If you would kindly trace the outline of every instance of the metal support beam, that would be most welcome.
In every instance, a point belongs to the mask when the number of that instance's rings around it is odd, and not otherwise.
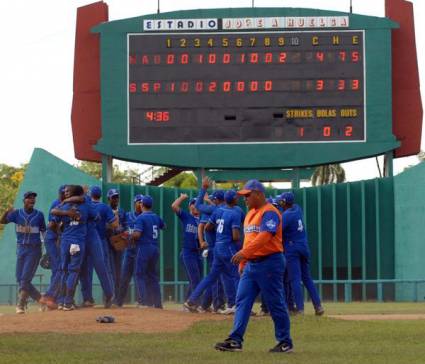
[[[110,183],[112,182],[113,170],[113,160],[112,156],[102,155],[102,179],[103,183]]]
[[[393,152],[391,151],[387,152],[386,152],[384,156],[384,177],[392,177],[393,175]]]

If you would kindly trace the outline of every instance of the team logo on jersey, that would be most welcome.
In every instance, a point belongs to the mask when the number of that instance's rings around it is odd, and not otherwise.
[[[249,225],[244,228],[244,233],[260,232],[260,226],[254,225]]]
[[[276,228],[277,224],[276,223],[273,219],[268,220],[265,224],[267,227],[267,228],[271,230]]]

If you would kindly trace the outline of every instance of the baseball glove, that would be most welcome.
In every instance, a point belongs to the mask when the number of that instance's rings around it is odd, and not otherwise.
[[[39,265],[44,269],[51,269],[51,263],[50,256],[48,254],[45,254],[41,257]]]
[[[110,243],[115,251],[122,251],[128,247],[129,241],[124,237],[120,234],[117,234],[110,237]]]

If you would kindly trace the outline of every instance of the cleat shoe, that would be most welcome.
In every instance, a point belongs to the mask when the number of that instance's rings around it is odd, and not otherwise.
[[[211,313],[212,311],[213,310],[209,307],[206,308],[200,307],[197,309],[199,313]]]
[[[302,315],[300,316],[304,315],[304,311],[302,310],[292,310],[290,311],[289,312],[290,316],[295,316]]]
[[[105,307],[107,309],[112,308],[113,302],[113,297],[106,297],[105,300],[104,305],[104,309]]]
[[[281,342],[276,345],[276,346],[269,350],[269,352],[274,353],[289,353],[293,351],[293,345],[285,342]]]
[[[262,310],[260,310],[257,315],[257,316],[261,317],[270,316],[270,313],[266,311]]]
[[[16,313],[19,314],[25,314],[25,308],[23,307],[17,306],[16,309]]]
[[[56,303],[54,298],[49,296],[43,295],[39,300],[38,302],[43,306],[47,307],[50,310],[54,310],[58,308],[58,306]]]
[[[137,303],[136,308],[140,309],[144,309],[149,308],[149,306],[142,304],[138,304]]]
[[[325,312],[323,307],[321,306],[317,306],[319,307],[315,307],[315,315],[318,316],[322,316],[324,313]]]
[[[63,310],[64,306],[64,304],[60,303],[59,302],[57,309],[59,310]]]
[[[95,306],[95,304],[94,300],[87,300],[83,302],[80,307],[83,308],[91,308]]]
[[[231,315],[235,313],[236,311],[236,306],[234,305],[235,306],[228,307],[224,309],[219,310],[218,313],[224,315]]]
[[[222,351],[237,352],[241,352],[242,350],[242,344],[230,338],[227,338],[224,342],[220,342],[215,344],[214,348],[217,350]]]
[[[66,304],[64,305],[62,310],[65,311],[71,311],[76,309],[76,306],[73,304]]]
[[[190,312],[194,313],[198,313],[198,306],[197,304],[193,304],[188,301],[186,301],[185,303],[184,301],[183,307],[185,308]]]

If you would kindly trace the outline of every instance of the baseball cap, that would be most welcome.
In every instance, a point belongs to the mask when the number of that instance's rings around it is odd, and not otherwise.
[[[273,198],[271,197],[269,197],[265,200],[269,203],[273,203]]]
[[[107,193],[107,197],[108,199],[114,196],[119,196],[119,191],[117,189],[113,188],[111,189],[109,189]]]
[[[36,197],[37,195],[37,193],[32,191],[28,191],[24,193],[24,199],[28,198],[32,196]]]
[[[95,197],[101,197],[102,193],[102,191],[100,187],[98,186],[91,186],[90,189],[90,196]]]
[[[294,202],[295,197],[293,193],[291,192],[285,192],[280,195],[280,200],[286,203],[291,204]]]
[[[189,200],[189,206],[193,205],[194,203],[195,205],[196,199],[197,198],[193,198]]]
[[[265,193],[265,188],[262,183],[255,179],[251,179],[253,180],[249,180],[244,186],[243,189],[238,191],[237,193],[240,195],[246,195],[250,193],[252,192],[250,191],[258,191],[264,193]]]
[[[138,194],[134,196],[134,202],[138,202],[142,201],[142,200],[144,196],[140,194]]]
[[[230,203],[234,201],[238,196],[236,191],[234,190],[229,190],[225,192],[224,198],[227,203]]]
[[[58,190],[58,193],[64,193],[66,185],[61,185]]]
[[[211,201],[212,200],[216,199],[222,201],[224,200],[224,191],[220,190],[218,190],[214,191],[210,196]]]
[[[141,199],[143,205],[148,208],[152,207],[153,203],[153,200],[151,196],[146,195],[142,197],[142,201]]]

